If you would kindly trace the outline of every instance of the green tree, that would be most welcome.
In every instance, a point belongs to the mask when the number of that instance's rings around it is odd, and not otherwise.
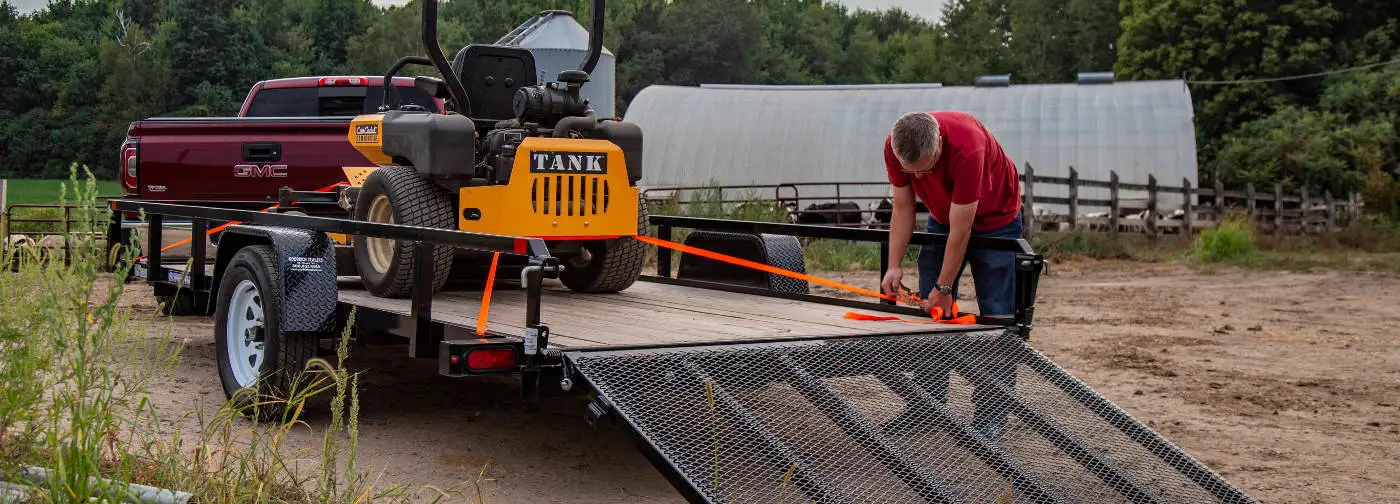
[[[348,45],[350,56],[346,66],[349,73],[356,74],[382,75],[396,60],[404,56],[425,54],[421,34],[421,1],[414,0],[403,6],[386,8],[364,33],[351,39]],[[457,19],[439,20],[438,39],[439,47],[449,59],[461,48],[468,44],[469,37],[465,26]],[[438,75],[434,69],[418,66],[409,66],[402,71],[401,75]]]
[[[237,0],[170,0],[167,10],[173,23],[171,31],[162,34],[167,42],[170,56],[172,84],[180,105],[188,105],[196,100],[196,90],[206,83],[204,96],[209,96],[208,88],[220,88],[231,94],[233,89],[245,89],[258,77],[253,70],[256,54],[265,49],[251,43],[254,39],[252,27],[238,22]],[[231,104],[220,109],[237,108]]]

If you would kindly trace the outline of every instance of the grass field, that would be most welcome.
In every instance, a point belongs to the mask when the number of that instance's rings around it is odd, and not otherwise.
[[[70,181],[66,179],[8,179],[6,204],[57,204],[62,184]],[[98,187],[98,194],[102,196],[119,195],[121,192],[119,183],[115,181],[97,181]]]

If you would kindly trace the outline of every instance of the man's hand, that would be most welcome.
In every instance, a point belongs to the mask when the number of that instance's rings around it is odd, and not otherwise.
[[[923,306],[924,310],[932,314],[935,308],[942,308],[943,318],[951,318],[956,315],[952,311],[952,305],[953,299],[951,294],[944,294],[936,290],[930,293],[930,297],[925,301]]]
[[[902,268],[894,267],[887,271],[882,281],[881,287],[884,294],[892,296],[898,296],[901,290],[899,290],[902,280]]]

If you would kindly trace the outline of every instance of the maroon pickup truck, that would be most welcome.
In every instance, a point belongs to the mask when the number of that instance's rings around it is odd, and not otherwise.
[[[201,118],[153,118],[133,122],[121,147],[121,185],[125,198],[170,202],[197,202],[262,208],[276,199],[281,187],[310,191],[344,180],[342,166],[367,166],[370,162],[350,145],[346,135],[352,117],[376,111],[383,102],[383,77],[306,77],[270,80],[253,85],[237,117]],[[442,111],[442,101],[415,87],[412,78],[405,77],[392,80],[404,103]]]

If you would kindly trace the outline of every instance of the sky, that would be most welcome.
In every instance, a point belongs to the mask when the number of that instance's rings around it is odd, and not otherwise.
[[[893,7],[900,7],[913,14],[931,20],[937,20],[943,4],[948,0],[837,0],[853,9],[859,8],[884,10]],[[48,4],[50,0],[8,0],[22,12],[28,12],[42,7]],[[372,0],[376,4],[383,5],[402,4],[407,0]]]

